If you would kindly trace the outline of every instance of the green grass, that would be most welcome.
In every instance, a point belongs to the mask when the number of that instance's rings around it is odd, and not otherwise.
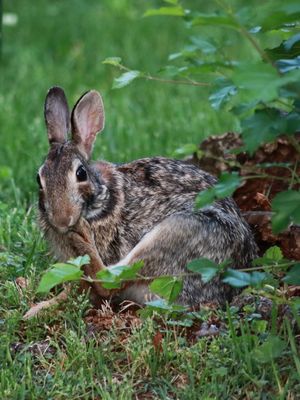
[[[198,339],[193,344],[177,331],[149,319],[143,321],[142,326],[123,333],[117,325],[94,336],[88,335],[88,328],[83,318],[89,306],[86,299],[73,293],[63,310],[52,311],[39,318],[25,323],[21,318],[35,298],[35,291],[42,272],[51,262],[44,242],[35,223],[36,187],[35,179],[36,171],[48,150],[43,118],[43,102],[48,88],[58,84],[65,88],[71,105],[84,92],[93,87],[103,94],[106,110],[106,127],[95,148],[94,157],[120,162],[151,155],[171,156],[175,149],[186,143],[197,143],[210,134],[221,133],[234,128],[234,121],[224,113],[213,111],[208,103],[205,90],[193,87],[166,85],[139,80],[129,87],[118,91],[110,90],[116,71],[100,62],[110,56],[121,56],[129,67],[155,72],[166,62],[168,54],[177,51],[184,42],[186,33],[176,19],[140,18],[147,5],[140,1],[112,0],[101,1],[63,0],[28,2],[16,0],[12,2],[4,1],[4,11],[17,13],[19,20],[16,26],[4,26],[2,57],[0,65],[0,325],[0,399],[140,399],[144,398],[175,399],[296,399],[300,389],[299,372],[296,367],[299,360],[286,327],[271,326],[273,334],[277,333],[288,343],[282,355],[270,363],[257,363],[254,350],[268,337],[268,329],[262,332],[259,324],[240,320],[234,312],[220,312],[219,317],[225,321],[225,329],[219,337]],[[41,342],[48,339],[55,353],[33,354],[29,345]],[[153,339],[160,328],[163,332],[161,351],[157,351],[153,345]],[[22,293],[15,283],[16,277],[27,277],[29,285]],[[13,351],[19,341],[24,346],[20,351]],[[201,314],[199,322],[209,317],[209,312]],[[231,315],[231,327],[227,319]]]
[[[138,81],[131,87],[118,91],[111,91],[112,80],[116,73],[111,67],[101,64],[106,57],[118,55],[124,59],[129,66],[155,72],[167,59],[168,54],[179,48],[184,40],[183,29],[176,20],[168,19],[162,24],[161,19],[141,19],[143,8],[137,6],[138,2],[100,1],[92,0],[86,3],[80,0],[47,2],[43,0],[34,5],[28,5],[21,1],[4,4],[5,11],[18,13],[19,23],[13,27],[4,27],[2,59],[0,69],[1,90],[0,101],[0,118],[1,134],[0,165],[11,168],[17,188],[21,190],[22,198],[35,191],[34,173],[48,150],[43,118],[43,102],[48,88],[56,84],[65,87],[71,106],[82,93],[91,88],[99,90],[103,95],[105,104],[107,125],[102,137],[98,139],[94,157],[120,162],[149,155],[171,155],[176,148],[186,142],[197,143],[204,137],[212,133],[220,133],[233,127],[229,117],[213,112],[208,104],[204,89]]]

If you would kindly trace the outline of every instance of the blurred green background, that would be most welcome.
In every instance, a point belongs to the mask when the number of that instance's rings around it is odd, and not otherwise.
[[[162,17],[142,18],[143,13],[150,7],[161,3],[135,0],[42,0],[31,2],[19,0],[3,1],[3,13],[13,13],[18,20],[10,22],[4,19],[2,53],[0,68],[0,200],[33,201],[36,197],[36,171],[47,152],[47,142],[43,118],[43,103],[48,88],[58,84],[65,89],[71,106],[84,91],[94,88],[103,94],[106,112],[106,129],[98,139],[93,158],[100,158],[115,162],[124,162],[140,157],[156,155],[171,156],[175,149],[186,143],[197,143],[210,134],[221,133],[233,128],[231,117],[212,110],[208,103],[206,88],[165,84],[140,80],[121,90],[111,90],[113,78],[120,74],[113,67],[101,64],[106,57],[120,56],[128,67],[157,73],[161,65],[165,65],[169,54],[178,51],[184,44],[188,33],[179,18]]]

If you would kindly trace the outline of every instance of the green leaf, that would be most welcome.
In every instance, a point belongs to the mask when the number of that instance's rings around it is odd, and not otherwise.
[[[283,279],[283,281],[289,284],[294,285],[300,285],[300,263],[297,263],[288,271],[286,275]]]
[[[106,58],[103,62],[102,60],[102,64],[106,64],[115,66],[119,66],[122,64],[120,64],[122,60],[120,57],[110,57]]]
[[[283,260],[283,255],[281,249],[277,246],[272,246],[264,253],[263,257],[259,257],[254,260],[253,259],[252,265],[256,266],[261,265],[271,265],[281,263],[279,262]]]
[[[219,199],[221,199],[232,195],[237,188],[240,184],[241,183],[241,179],[237,173],[233,172],[231,173],[225,172],[220,175],[218,179],[218,183],[215,185],[215,189],[216,197]]]
[[[297,57],[293,59],[280,59],[276,61],[276,65],[280,71],[280,72],[284,73],[288,72],[292,70],[299,69],[300,67],[300,56]]]
[[[187,264],[187,269],[193,272],[195,272],[201,274],[201,278],[204,283],[208,283],[211,279],[215,277],[220,270],[219,265],[214,262],[210,260],[205,258],[200,258],[202,259],[196,259]]]
[[[215,110],[219,110],[223,104],[224,105],[229,99],[229,98],[236,94],[237,90],[235,86],[231,84],[226,84],[228,85],[223,86],[212,93],[209,97],[210,102],[212,106]]]
[[[281,250],[280,247],[276,246],[271,246],[273,247],[268,248],[266,252],[264,253],[264,257],[272,261],[277,262],[278,262],[283,259],[283,255]]]
[[[262,334],[266,332],[268,327],[268,321],[264,320],[260,320],[254,319],[251,322],[251,327],[257,335],[258,334]]]
[[[256,287],[257,286],[261,286],[261,285],[266,278],[266,274],[262,272],[256,272],[256,271],[249,273],[231,269],[228,269],[224,274],[224,279],[223,277],[222,281],[234,287],[242,288],[240,287],[252,286]]]
[[[175,6],[173,7],[163,7],[156,9],[150,9],[145,12],[143,16],[145,17],[154,16],[179,16],[181,17],[185,15],[185,10],[180,6]]]
[[[236,189],[240,184],[241,180],[237,173],[233,172],[232,173],[224,172],[219,176],[218,183],[214,186],[203,191],[198,194],[195,200],[195,207],[200,208],[212,203],[216,200],[231,196]]]
[[[241,63],[234,71],[231,78],[234,83],[240,90],[244,91],[248,101],[252,100],[253,98],[258,100],[267,102],[272,100],[277,97],[277,91],[281,84],[280,78],[275,68],[268,64],[261,62],[256,63]]]
[[[241,102],[247,102],[256,101],[256,103],[263,102],[269,102],[277,98],[279,89],[284,86],[290,83],[298,83],[300,75],[300,70],[294,70],[282,75],[277,72],[276,68],[271,66],[270,64],[266,64],[262,62],[248,63],[240,63],[233,71],[231,78],[233,82],[238,88],[239,100]]]
[[[158,299],[151,301],[145,303],[146,307],[143,309],[139,311],[139,315],[144,318],[148,317],[154,314],[152,312],[156,312],[160,314],[171,314],[173,315],[185,313],[187,311],[187,307],[175,304],[171,304],[164,299],[162,298],[163,299]]]
[[[55,286],[64,282],[78,280],[82,277],[83,273],[79,266],[74,265],[66,263],[58,263],[53,265],[53,267],[49,271],[44,274],[38,286],[37,293],[44,293],[48,292]]]
[[[117,89],[122,88],[126,86],[130,83],[137,78],[142,76],[142,74],[141,72],[136,70],[132,70],[124,73],[120,76],[119,77],[114,79],[113,88],[113,89]]]
[[[123,268],[122,273],[118,276],[123,280],[128,280],[135,279],[137,274],[141,269],[143,267],[144,263],[143,261],[138,261],[133,264],[128,266],[123,266]],[[116,271],[117,267],[115,270],[114,269],[114,267],[110,267],[109,270],[111,271],[113,270]]]
[[[215,191],[215,189],[214,188],[210,188],[203,191],[199,192],[195,200],[195,208],[198,209],[203,207],[214,202],[216,198]]]
[[[272,218],[272,229],[274,233],[278,233],[285,229],[289,224],[293,222],[300,225],[300,191],[288,190],[277,194],[274,198],[272,202],[272,210],[275,214]]]
[[[146,306],[148,306],[152,308],[164,310],[169,311],[173,310],[172,309],[172,305],[169,304],[166,300],[162,298],[163,299],[157,299],[147,302],[146,301]]]
[[[108,270],[103,270],[102,269],[100,277],[98,274],[100,273],[97,273],[97,276],[100,281],[102,286],[107,289],[116,289],[120,288],[122,283],[120,279],[113,274],[107,269]]]
[[[210,81],[213,76],[218,73],[224,74],[224,71],[232,70],[234,67],[234,62],[220,61],[213,62],[200,60],[199,58],[192,60],[193,64],[185,68],[185,70],[180,74],[187,77],[191,77],[191,75],[197,76],[202,75],[202,82],[206,81],[209,86],[211,85]],[[189,61],[190,57],[186,57]]]
[[[159,70],[159,76],[167,78],[173,78],[182,75],[183,72],[186,71],[187,67],[180,67],[180,68],[173,65],[167,65],[165,66]]]
[[[292,59],[299,55],[300,53],[300,33],[297,33],[291,37],[287,40],[283,42],[278,46],[274,48],[270,49],[266,49],[266,51],[269,57],[274,61],[276,61],[282,59]]]
[[[197,26],[201,25],[202,26],[211,25],[215,26],[231,28],[232,29],[239,30],[240,26],[238,22],[233,18],[230,16],[226,15],[206,14],[198,14],[194,17],[193,18],[191,24],[193,26]]]
[[[200,50],[205,54],[211,54],[216,52],[217,51],[217,47],[212,43],[201,36],[193,36],[189,38],[194,47]]]
[[[289,52],[292,50],[296,50],[296,45],[297,47],[297,53],[294,55],[296,55],[300,54],[300,33],[298,33],[292,36],[287,40],[283,43],[283,45],[286,51]]]
[[[291,0],[275,4],[273,2],[269,2],[264,6],[260,7],[260,12],[258,16],[257,23],[261,26],[264,31],[269,31],[273,29],[280,28],[285,25],[290,23],[299,21],[300,17],[300,9],[298,0]]]
[[[82,267],[83,265],[87,265],[90,261],[90,257],[87,255],[83,255],[85,256],[80,256],[76,258],[68,260],[67,264],[71,264],[78,267]]]
[[[267,339],[264,343],[254,350],[252,354],[254,359],[260,363],[268,363],[270,362],[274,359],[280,357],[284,349],[286,348],[287,344],[277,336],[271,336],[267,338]]]
[[[143,261],[139,261],[131,265],[119,266],[119,265],[106,268],[106,269],[97,272],[96,277],[100,280],[103,287],[109,289],[120,288],[123,281],[126,280],[130,280],[135,279],[137,274],[143,266]]]
[[[268,108],[269,109],[258,110],[251,116],[242,120],[241,123],[243,141],[244,141],[246,150],[252,153],[261,145],[265,143],[273,141],[275,138],[284,132],[284,119],[280,115],[279,110]]]
[[[178,296],[182,289],[182,280],[179,279],[175,277],[165,276],[161,276],[163,277],[156,278],[149,286],[150,290],[154,293],[165,299],[170,303],[174,302]]]

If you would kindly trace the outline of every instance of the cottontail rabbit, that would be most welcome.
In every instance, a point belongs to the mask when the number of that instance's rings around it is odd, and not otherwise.
[[[64,90],[54,86],[48,92],[45,103],[45,117],[50,147],[45,163],[40,167],[37,179],[40,187],[39,202],[39,221],[46,238],[51,244],[57,258],[63,260],[88,253],[91,257],[91,263],[85,269],[85,274],[94,278],[97,270],[113,265],[129,265],[139,260],[145,261],[141,272],[143,276],[176,275],[186,273],[186,263],[203,256],[219,263],[230,258],[235,269],[244,267],[256,256],[256,245],[247,223],[243,220],[237,207],[230,197],[198,210],[194,210],[194,201],[198,192],[210,187],[216,182],[215,178],[194,166],[181,161],[158,157],[140,159],[129,163],[118,165],[103,161],[91,163],[90,158],[97,132],[104,128],[104,109],[100,94],[95,91],[88,92],[79,99],[73,110],[70,118]],[[177,301],[192,306],[205,302],[224,303],[230,294],[229,288],[217,279],[204,285],[199,276],[191,275],[184,278],[183,289]],[[131,284],[112,296],[142,303],[149,298],[148,284],[141,280]],[[93,295],[106,297],[111,294],[98,283],[93,283]],[[71,139],[67,137],[71,118]]]

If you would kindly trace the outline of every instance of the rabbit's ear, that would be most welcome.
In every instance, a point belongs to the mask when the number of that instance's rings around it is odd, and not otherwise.
[[[81,152],[89,159],[90,157],[95,139],[98,132],[103,130],[105,118],[104,115],[104,108],[102,98],[98,92],[93,90],[84,94],[78,101],[74,107],[71,118],[72,128],[72,137],[73,141],[78,147]]]
[[[49,143],[51,144],[55,142],[60,143],[64,143],[67,139],[67,134],[69,130],[70,120],[69,110],[67,100],[64,92],[62,88],[58,87],[52,87],[48,92],[45,100],[44,113]]]

